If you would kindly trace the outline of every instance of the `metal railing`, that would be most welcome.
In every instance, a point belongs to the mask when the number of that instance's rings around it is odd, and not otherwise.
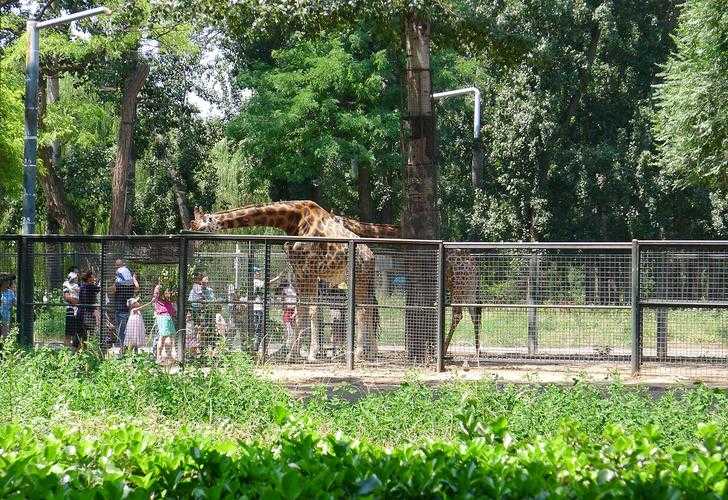
[[[442,371],[448,363],[576,364],[651,373],[680,365],[705,375],[728,376],[728,241],[641,241],[609,243],[487,243],[376,239],[304,238],[186,233],[172,236],[0,236],[0,271],[18,274],[18,316],[20,339],[25,345],[67,343],[67,307],[60,292],[67,269],[73,265],[96,273],[101,294],[79,308],[92,312],[95,319],[87,322],[85,334],[96,336],[105,349],[120,343],[120,322],[126,321],[124,301],[133,294],[143,303],[151,301],[161,275],[176,282],[175,350],[180,361],[225,347],[246,350],[263,363],[333,363],[348,367],[428,364]],[[139,289],[117,293],[115,260],[122,258],[137,275]],[[140,312],[147,329],[147,348],[157,334],[157,321],[150,305]],[[472,321],[462,321],[466,311]]]

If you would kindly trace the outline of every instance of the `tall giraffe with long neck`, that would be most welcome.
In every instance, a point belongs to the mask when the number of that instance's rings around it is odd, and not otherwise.
[[[476,257],[470,252],[465,249],[451,249],[447,251],[445,275],[445,285],[450,294],[450,303],[455,304],[478,304],[478,277]],[[401,238],[400,226],[385,224],[363,223],[340,216],[342,225],[362,238]],[[470,305],[466,306],[473,323],[476,355],[479,360],[480,354],[480,334],[482,307]],[[452,305],[452,318],[449,330],[444,340],[443,353],[447,353],[455,331],[463,316],[463,305]]]
[[[210,232],[246,227],[276,227],[290,236],[343,238],[354,239],[359,237],[344,225],[341,218],[334,216],[312,201],[288,201],[258,205],[250,205],[231,210],[206,214],[195,208],[195,217],[189,226],[192,230]],[[306,242],[285,243],[284,249],[292,269],[295,289],[300,300],[293,339],[286,339],[287,360],[300,355],[300,347],[304,321],[309,321],[311,337],[308,361],[315,361],[320,350],[319,339],[317,332],[315,307],[310,306],[318,296],[318,279],[335,287],[346,280],[348,244],[335,242]],[[375,313],[372,307],[362,306],[356,308],[356,327],[355,358],[374,357],[377,352],[375,325]],[[374,295],[374,254],[365,244],[358,244],[356,254],[356,276],[355,299],[357,304],[369,304],[368,299]]]

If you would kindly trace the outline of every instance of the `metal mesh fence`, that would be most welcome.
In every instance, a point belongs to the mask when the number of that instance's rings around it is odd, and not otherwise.
[[[707,380],[728,378],[728,242],[694,242],[475,244],[369,239],[345,240],[188,234],[170,237],[0,237],[0,273],[18,274],[17,316],[22,337],[37,345],[77,348],[90,339],[112,353],[125,349],[155,352],[157,359],[175,362],[216,355],[226,348],[244,351],[259,363],[346,366],[394,366],[497,363],[571,365],[592,369],[641,371],[646,374],[674,375]]]
[[[704,378],[728,378],[728,270],[728,246],[713,242],[709,245],[678,243],[667,246],[662,243],[645,243],[640,256],[640,268],[643,341],[642,340],[643,372]]]
[[[0,340],[9,335],[18,325],[16,301],[17,303],[17,277],[19,273],[18,266],[18,252],[19,248],[17,238],[13,237],[4,237],[0,236],[0,279],[8,279],[15,278],[12,282],[7,284],[9,289],[1,292],[5,297],[0,297],[3,302],[2,307],[4,309],[0,315]]]
[[[355,357],[357,362],[382,365],[394,363],[401,364],[433,364],[437,359],[438,297],[437,269],[438,265],[438,245],[399,245],[390,243],[382,244],[369,242],[365,244],[357,244],[357,255],[355,279],[356,300],[355,337]]]
[[[447,302],[445,343],[446,359],[463,360],[476,363],[483,361],[571,361],[623,368],[628,367],[631,341],[630,318],[630,257],[628,245],[601,248],[597,245],[560,248],[549,245],[467,245],[447,244],[446,281]]]
[[[28,279],[32,275],[32,295],[24,290],[22,305],[27,315],[33,317],[32,342],[36,345],[45,345],[55,347],[65,346],[77,348],[90,338],[98,340],[101,322],[100,281],[102,259],[100,243],[79,240],[29,239],[26,243],[26,257],[21,268],[21,274]],[[70,272],[75,272],[75,278],[68,279]],[[82,278],[85,274],[87,278],[85,284]]]

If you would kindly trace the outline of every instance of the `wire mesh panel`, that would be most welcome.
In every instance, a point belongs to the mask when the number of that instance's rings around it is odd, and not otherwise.
[[[346,359],[346,296],[348,243],[339,241],[289,239],[281,238],[229,237],[224,239],[204,238],[194,242],[189,263],[190,293],[187,302],[187,315],[193,326],[194,338],[190,342],[199,344],[202,349],[214,347],[224,341],[230,347],[245,350],[260,362],[279,364],[316,363],[344,363]]]
[[[22,273],[32,274],[33,293],[31,297],[24,291],[24,304],[31,313],[33,322],[33,341],[35,345],[64,346],[77,349],[90,339],[98,342],[101,323],[100,282],[100,274],[102,260],[100,243],[80,239],[72,240],[50,237],[41,239],[26,239],[28,259],[23,263]]]
[[[223,349],[240,350],[253,354],[258,352],[262,344],[263,335],[265,246],[262,241],[223,239],[191,240],[188,263],[185,318],[187,327],[186,344],[189,355],[213,354]]]
[[[177,304],[179,265],[179,242],[172,238],[137,238],[133,239],[108,239],[103,242],[103,268],[101,320],[101,348],[118,350],[123,349],[153,351],[160,361],[180,360],[180,331],[184,329],[176,310]]]
[[[438,294],[437,279],[438,245],[378,243],[357,243],[357,256],[355,278],[356,301],[355,336],[355,355],[357,363],[385,365],[390,364],[433,364],[436,358]]]
[[[641,249],[640,264],[640,301],[642,308],[642,337],[643,373],[655,373],[711,379],[717,378],[728,379],[728,268],[728,246],[711,245],[681,244],[665,246],[647,244]]]
[[[17,279],[19,274],[17,257],[18,253],[18,243],[16,237],[4,237],[0,236],[0,280],[5,280],[3,287],[0,291],[0,298],[2,298],[2,310],[0,310],[0,340],[5,337],[10,335],[11,331],[15,331],[18,325],[17,316]]]
[[[630,353],[630,255],[626,245],[603,248],[593,246],[560,248],[549,245],[516,245],[468,246],[447,245],[445,286],[448,299],[445,334],[446,359],[479,361],[488,359],[504,361],[524,359],[542,362],[561,361],[586,362],[611,367],[626,368]],[[462,321],[467,311],[471,321]]]

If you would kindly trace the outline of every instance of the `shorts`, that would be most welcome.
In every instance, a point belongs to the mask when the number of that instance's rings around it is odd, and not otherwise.
[[[165,314],[163,315],[156,316],[155,320],[159,336],[164,337],[175,335],[176,331],[174,323],[169,315]]]

